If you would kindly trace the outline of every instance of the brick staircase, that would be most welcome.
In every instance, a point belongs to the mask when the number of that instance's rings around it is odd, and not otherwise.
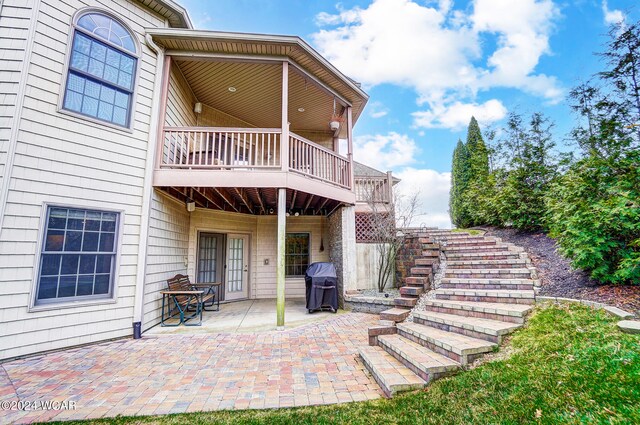
[[[380,314],[381,320],[390,321],[394,323],[405,320],[421,295],[431,289],[434,273],[439,264],[440,244],[425,233],[410,233],[405,236],[404,242],[399,252],[396,264],[399,274],[397,278],[402,282],[403,286],[399,288],[400,297],[394,299],[395,307],[384,311]]]
[[[496,350],[503,337],[521,327],[535,300],[536,273],[526,254],[521,248],[492,237],[474,236],[465,233],[432,229],[425,231],[415,231],[406,238],[405,253],[420,254],[415,256],[413,266],[408,268],[395,308],[382,312],[380,324],[369,329],[369,346],[360,348],[360,357],[385,394],[390,397],[399,392],[422,388],[433,380],[460,370],[486,353]],[[423,302],[424,309],[414,309],[412,313],[413,321],[405,321],[423,293],[432,288],[433,272],[437,269],[440,249],[445,253],[446,268],[437,288],[432,290]]]

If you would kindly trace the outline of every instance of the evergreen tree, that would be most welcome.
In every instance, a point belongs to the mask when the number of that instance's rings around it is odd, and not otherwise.
[[[464,195],[467,189],[469,181],[469,162],[468,153],[465,144],[460,139],[453,153],[450,196],[450,216],[453,224],[459,227],[464,227],[468,224],[469,220],[468,214],[464,202]]]
[[[573,131],[574,139],[582,149],[582,155],[552,187],[546,198],[547,218],[551,235],[556,238],[563,253],[571,258],[574,266],[588,271],[592,277],[603,282],[640,284],[640,53],[640,21],[625,28],[619,25],[612,27],[606,53],[600,55],[606,59],[607,69],[596,75],[597,80],[580,85],[571,92],[572,108],[583,117],[582,125]]]
[[[504,175],[504,183],[496,195],[497,204],[500,209],[499,214],[503,223],[507,223],[517,228],[532,230],[541,228],[546,210],[544,198],[549,189],[549,185],[556,174],[557,163],[551,152],[555,145],[552,139],[551,131],[553,124],[541,113],[532,113],[528,129],[524,126],[522,117],[516,113],[511,113],[508,120],[507,128],[505,132],[508,136],[503,142],[503,150],[509,154]]]
[[[466,146],[469,158],[470,174],[471,181],[486,181],[489,173],[489,167],[488,150],[484,141],[480,128],[476,119],[472,115],[468,128]]]

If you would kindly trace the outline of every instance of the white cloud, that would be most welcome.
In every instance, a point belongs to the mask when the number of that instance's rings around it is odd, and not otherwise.
[[[473,115],[481,124],[490,124],[504,118],[508,112],[505,106],[498,100],[492,99],[482,104],[454,102],[448,105],[435,105],[430,110],[417,112],[413,113],[415,126],[429,128],[447,128],[457,130],[461,129],[467,126]]]
[[[357,161],[382,171],[400,168],[414,163],[419,150],[415,141],[405,134],[399,134],[395,132],[390,132],[386,135],[368,135],[356,136],[353,141],[353,157]],[[346,152],[345,141],[341,141],[340,152]]]
[[[621,10],[617,9],[610,10],[608,7],[608,3],[607,0],[603,0],[602,5],[602,9],[604,16],[604,21],[606,25],[624,24],[626,17],[624,13]]]
[[[552,0],[474,0],[471,9],[455,10],[451,0],[435,0],[425,3],[408,0],[374,0],[366,8],[338,9],[337,14],[321,13],[316,18],[316,22],[325,27],[313,35],[314,43],[323,54],[347,74],[369,86],[387,83],[413,88],[416,92],[418,104],[433,114],[440,115],[442,110],[459,109],[459,104],[476,105],[477,91],[500,87],[507,87],[522,90],[553,102],[561,99],[562,91],[556,78],[535,72],[541,56],[550,54],[549,39],[555,20],[561,15]],[[486,38],[495,38],[495,51],[484,52]]]
[[[372,118],[376,119],[381,118],[387,115],[389,111],[389,109],[384,106],[381,102],[375,101],[369,105],[369,114]]]
[[[483,75],[479,82],[482,87],[503,86],[520,88],[550,99],[556,99],[561,93],[557,87],[556,79],[543,74],[532,75],[542,55],[550,53],[549,44],[549,36],[555,20],[559,15],[559,10],[551,0],[520,0],[516,2],[512,0],[475,0],[473,13],[470,18],[477,33],[497,34],[497,48],[487,60],[489,72]]]
[[[449,172],[442,173],[429,169],[406,168],[394,174],[402,180],[395,189],[400,196],[400,204],[410,198],[413,194],[418,193],[418,209],[411,225],[416,226],[438,227],[443,228],[451,228],[451,224],[448,209],[448,205],[451,175]],[[399,205],[398,209],[403,211],[403,205]]]

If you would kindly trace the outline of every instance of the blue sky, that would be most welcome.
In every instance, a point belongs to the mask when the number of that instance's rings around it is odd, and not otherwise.
[[[355,159],[383,170],[391,170],[402,179],[400,191],[405,194],[419,191],[421,203],[417,224],[449,226],[447,211],[451,155],[458,138],[463,138],[471,114],[476,115],[482,127],[499,127],[508,111],[518,110],[525,114],[541,110],[556,122],[555,135],[562,149],[571,149],[562,145],[575,121],[564,100],[569,89],[599,70],[602,65],[592,52],[601,51],[609,24],[620,21],[634,22],[640,18],[640,5],[634,0],[478,0],[468,1],[436,0],[430,1],[388,0],[326,1],[310,0],[178,0],[188,10],[196,28],[227,31],[300,35],[347,75],[362,82],[370,97],[368,106],[355,128]]]

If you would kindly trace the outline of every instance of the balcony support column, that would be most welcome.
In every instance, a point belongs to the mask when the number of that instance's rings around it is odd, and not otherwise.
[[[286,228],[286,188],[279,188],[277,202],[278,202],[277,213],[277,251],[276,292],[277,330],[284,330],[285,316],[285,250]],[[281,132],[280,154],[282,171],[287,172],[289,169],[289,131],[288,108],[288,87],[289,65],[288,61],[283,61],[282,67]]]
[[[283,171],[289,171],[289,131],[288,108],[288,86],[289,64],[286,60],[282,64],[282,95],[281,130],[281,150],[280,154],[281,158],[281,167]]]
[[[164,141],[165,143],[164,131],[168,98],[172,60],[171,55],[166,55],[164,58],[164,62],[162,72],[160,99],[159,115],[157,133],[156,164],[155,162],[156,169],[159,169],[162,162],[162,158],[164,149]]]
[[[286,227],[286,188],[278,188],[277,227],[277,250],[276,293],[277,325],[277,330],[284,330],[285,306],[285,249]]]
[[[352,130],[353,126],[352,107],[347,105],[347,135],[348,149],[348,153],[347,157],[349,161],[349,186],[351,190],[355,190],[354,179],[353,153],[353,137]]]

